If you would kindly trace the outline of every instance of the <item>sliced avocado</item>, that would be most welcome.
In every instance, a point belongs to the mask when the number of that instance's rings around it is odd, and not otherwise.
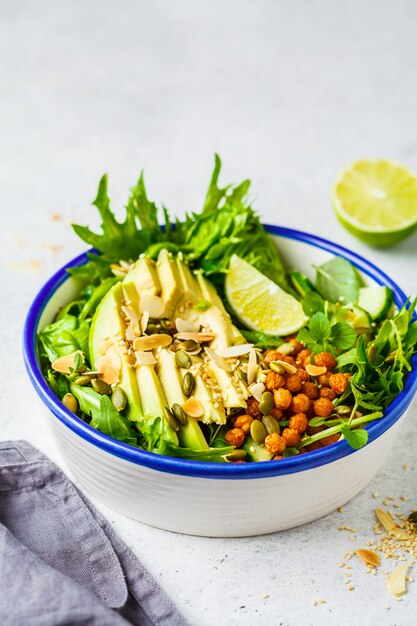
[[[178,439],[177,434],[168,424],[165,416],[164,407],[168,407],[168,403],[160,381],[154,370],[154,366],[150,365],[139,365],[136,370],[136,374],[139,391],[142,397],[143,411],[145,418],[153,418],[160,417],[164,426],[164,434],[163,439],[170,442],[174,445],[178,446]]]
[[[165,316],[171,318],[178,303],[182,295],[182,285],[176,262],[172,255],[166,249],[162,249],[159,254],[156,266],[159,281],[161,285],[161,297],[165,304]]]
[[[257,444],[249,435],[246,440],[242,447],[247,453],[247,458],[252,461],[268,461],[272,459],[273,455],[262,445]]]
[[[242,389],[238,381],[235,383],[230,372],[227,372],[221,368],[215,365],[210,358],[207,362],[207,366],[210,372],[216,380],[222,393],[224,406],[227,408],[239,407],[246,408],[247,404],[243,396]]]
[[[126,416],[133,421],[139,421],[143,416],[142,406],[136,378],[135,371],[126,358],[121,349],[121,337],[124,337],[125,331],[125,325],[121,315],[120,308],[123,301],[123,291],[121,283],[117,283],[106,295],[101,302],[96,311],[93,318],[90,330],[89,339],[89,346],[90,356],[93,368],[99,357],[102,356],[102,348],[112,345],[116,348],[120,358],[121,366],[119,384],[126,394],[128,401],[128,405],[126,411]]]
[[[156,269],[155,262],[147,257],[141,257],[135,264],[133,268],[129,271],[124,279],[124,284],[133,284],[138,292],[144,291],[149,294],[156,295],[160,295],[161,287]]]
[[[187,400],[182,391],[182,381],[181,370],[176,364],[174,353],[168,350],[162,349],[159,355],[157,367],[157,373],[163,387],[169,408],[175,403],[182,406]],[[178,438],[181,446],[198,450],[208,450],[209,447],[198,423],[196,419],[188,416],[186,425],[180,425],[178,433]],[[204,405],[205,409],[209,405]]]

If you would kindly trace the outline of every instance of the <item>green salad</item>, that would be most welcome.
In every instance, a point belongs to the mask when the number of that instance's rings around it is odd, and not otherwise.
[[[124,221],[118,222],[110,207],[106,175],[101,179],[95,203],[102,220],[100,234],[86,226],[74,225],[75,233],[99,252],[89,254],[86,264],[68,270],[79,286],[78,297],[57,312],[55,320],[38,334],[38,351],[42,370],[51,389],[69,410],[98,430],[122,442],[158,454],[194,460],[235,463],[276,460],[316,450],[344,438],[355,450],[368,442],[367,424],[382,418],[387,407],[402,389],[417,344],[417,323],[413,317],[416,301],[396,310],[391,290],[387,287],[366,287],[354,266],[339,256],[311,269],[314,281],[296,269],[284,267],[278,250],[249,203],[249,181],[219,188],[220,158],[216,155],[214,170],[202,209],[172,223],[166,207],[160,211],[147,197],[143,174],[130,193]]]

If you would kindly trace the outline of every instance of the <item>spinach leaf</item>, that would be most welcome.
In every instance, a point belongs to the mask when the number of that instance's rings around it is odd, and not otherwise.
[[[345,304],[353,304],[357,301],[361,284],[359,276],[353,265],[348,261],[341,257],[335,257],[322,265],[316,268],[317,273],[316,282],[317,289],[323,298],[332,302],[339,302]]]

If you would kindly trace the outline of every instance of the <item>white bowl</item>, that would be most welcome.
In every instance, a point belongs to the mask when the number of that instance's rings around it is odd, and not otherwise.
[[[86,263],[86,255],[81,255],[59,270],[45,285],[34,300],[27,317],[24,334],[24,357],[29,376],[43,404],[65,464],[84,490],[114,510],[147,524],[172,531],[196,535],[226,537],[263,534],[295,527],[330,513],[360,492],[372,479],[387,457],[417,387],[417,358],[413,357],[413,371],[408,375],[404,389],[386,411],[384,417],[368,425],[369,443],[356,452],[343,440],[319,450],[277,461],[241,464],[204,463],[161,456],[140,450],[110,438],[91,427],[66,409],[49,388],[42,375],[36,355],[36,333],[52,321],[58,309],[77,296],[77,284],[66,272],[67,268]],[[335,255],[343,256],[355,265],[368,285],[383,284],[393,289],[397,307],[406,301],[405,295],[387,275],[364,259],[343,248],[323,239],[304,233],[274,226],[264,225],[273,238],[287,267],[312,275],[312,264],[321,264]]]

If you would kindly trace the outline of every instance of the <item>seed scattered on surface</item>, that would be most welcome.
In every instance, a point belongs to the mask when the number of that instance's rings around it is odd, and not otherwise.
[[[242,368],[238,368],[237,370],[237,374],[240,380],[246,385],[247,385],[247,374],[244,372]]]
[[[177,365],[182,368],[187,369],[191,366],[191,359],[190,357],[185,350],[178,350],[175,354],[175,360]]]
[[[179,430],[179,425],[174,416],[168,407],[164,406],[164,414],[169,426],[174,430],[177,431]]]
[[[269,415],[274,403],[273,399],[273,395],[270,391],[266,391],[262,393],[261,400],[259,406],[259,411],[264,415]]]
[[[379,567],[380,563],[380,559],[378,554],[372,550],[366,549],[357,549],[355,552],[358,557],[361,558],[364,563],[372,567]]]
[[[86,386],[90,385],[92,380],[96,378],[97,378],[97,374],[98,373],[95,372],[91,373],[87,373],[82,375],[78,377],[74,380],[74,383],[80,386]]]
[[[339,415],[345,415],[351,413],[352,410],[351,407],[350,407],[346,405],[339,405],[333,410]]]
[[[417,526],[417,511],[413,511],[408,517],[409,522]]]
[[[78,409],[78,402],[75,396],[71,393],[66,393],[62,399],[62,402],[67,409],[73,413],[76,413]]]
[[[260,445],[264,443],[266,438],[268,434],[266,429],[263,423],[260,420],[256,419],[251,423],[250,430],[250,434],[252,438],[256,443]]]
[[[194,390],[195,384],[195,379],[192,373],[190,372],[186,372],[182,384],[182,390],[185,396],[187,397],[191,396]]]
[[[111,398],[114,408],[119,412],[123,411],[125,408],[127,404],[127,397],[124,391],[121,387],[116,387],[113,392]]]
[[[278,422],[273,416],[269,415],[264,415],[262,418],[262,422],[268,434],[272,434],[275,433],[280,434],[280,428]]]
[[[232,462],[240,460],[245,460],[245,459],[247,455],[246,451],[241,449],[235,449],[229,454],[225,457],[227,461]]]
[[[171,408],[171,412],[172,412],[175,418],[181,425],[185,425],[187,422],[187,417],[181,405],[177,403],[174,403]]]
[[[109,395],[109,397],[112,393],[112,389],[110,385],[103,380],[99,379],[93,379],[91,384],[92,384],[93,389],[98,393],[102,395]]]
[[[181,348],[187,352],[193,352],[201,349],[198,342],[197,342],[193,340],[188,340],[184,341],[180,344]]]
[[[407,574],[410,567],[406,564],[402,564],[396,567],[388,579],[387,585],[388,590],[393,596],[398,597],[406,593],[407,589],[406,583],[407,579]]]
[[[382,509],[378,508],[375,512],[377,518],[380,523],[385,529],[385,530],[389,532],[395,528],[396,524],[392,517],[387,512]]]
[[[410,540],[410,537],[407,532],[406,533],[403,529],[396,527],[393,528],[393,529],[389,531],[389,536],[399,541],[406,541]]]
[[[288,374],[294,374],[297,372],[297,368],[291,364],[284,361],[278,360],[274,361],[271,361],[270,366],[271,370],[272,369],[278,373],[282,373],[284,372]],[[272,364],[278,365],[282,368],[281,371],[277,372],[277,371],[276,369],[272,368]]]
[[[137,338],[133,343],[133,347],[135,351],[148,351],[156,349],[160,347],[162,348],[168,346],[172,341],[172,337],[167,334],[159,333],[161,334],[154,334],[149,336],[145,336]]]

